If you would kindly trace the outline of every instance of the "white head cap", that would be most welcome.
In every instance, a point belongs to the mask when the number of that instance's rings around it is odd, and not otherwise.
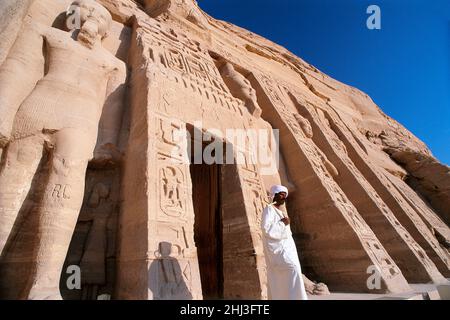
[[[273,187],[272,185],[270,192],[272,196],[272,197],[281,192],[285,192],[287,197],[288,195],[288,191],[287,187],[280,185],[274,185]]]

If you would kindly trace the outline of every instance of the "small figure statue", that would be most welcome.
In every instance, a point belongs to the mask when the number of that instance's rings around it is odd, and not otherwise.
[[[314,282],[309,279],[303,274],[303,279],[305,286],[306,292],[311,295],[330,295],[329,289],[328,288],[326,284],[322,283],[318,283]]]
[[[139,0],[145,6],[145,10],[147,14],[153,18],[156,18],[162,14],[170,12],[188,20],[202,29],[206,29],[209,23],[206,17],[203,13],[198,6],[197,2],[194,0]]]
[[[149,272],[158,279],[157,282],[151,282],[149,288],[152,292],[157,300],[192,300],[192,295],[188,287],[184,280],[182,271],[179,263],[176,258],[171,256],[172,250],[172,244],[169,242],[159,242],[159,251],[156,252],[158,259],[153,262],[150,268]]]
[[[310,123],[307,119],[303,117],[299,114],[298,113],[294,113],[294,116],[302,129],[302,130],[307,138],[311,139],[313,136],[313,131]]]
[[[241,74],[235,70],[232,64],[226,61],[219,69],[225,83],[228,87],[232,95],[239,99],[243,100],[250,113],[257,118],[261,117],[262,111],[258,104],[257,100],[256,91],[251,85],[250,81]]]

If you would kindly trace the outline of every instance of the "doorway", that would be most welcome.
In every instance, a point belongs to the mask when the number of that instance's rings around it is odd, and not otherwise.
[[[210,165],[201,163],[203,164],[191,164],[190,169],[192,184],[192,193],[195,216],[194,233],[194,238],[197,249],[203,295],[204,299],[210,300],[217,299],[223,299],[223,247],[221,197],[221,165],[215,164]]]

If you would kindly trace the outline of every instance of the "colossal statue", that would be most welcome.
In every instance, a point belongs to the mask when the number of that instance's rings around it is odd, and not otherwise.
[[[220,72],[222,76],[232,95],[244,101],[246,106],[251,114],[255,117],[259,118],[262,112],[258,104],[255,89],[251,85],[249,80],[244,77],[241,73],[237,72],[231,63],[225,62],[220,68]]]
[[[19,213],[44,154],[48,153],[51,164],[48,177],[39,183],[45,191],[43,197],[34,214],[38,215],[33,257],[29,257],[32,267],[27,287],[20,298],[58,298],[60,294],[58,289],[61,271],[82,204],[85,184],[85,175],[88,163],[92,159],[99,135],[105,148],[99,148],[106,158],[108,145],[116,144],[126,78],[126,66],[102,46],[102,39],[106,37],[112,21],[110,13],[94,0],[80,0],[73,2],[72,6],[80,9],[68,13],[67,20],[79,19],[81,29],[65,31],[35,23],[26,24],[0,71],[0,141],[5,148],[4,163],[0,173],[0,213],[2,220],[0,227],[0,251],[3,259],[8,250],[8,244],[19,219]],[[109,113],[100,129],[99,122],[103,111]]]

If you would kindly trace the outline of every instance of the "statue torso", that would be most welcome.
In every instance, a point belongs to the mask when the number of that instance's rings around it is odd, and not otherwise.
[[[71,38],[69,33],[53,28],[48,28],[43,32],[45,61],[45,76],[37,82],[36,86],[22,104],[16,116],[14,131],[15,137],[28,136],[44,130],[59,130],[63,128],[82,128],[96,133],[104,102],[109,75],[117,69],[119,60],[100,45],[91,49],[87,48],[77,41]]]

